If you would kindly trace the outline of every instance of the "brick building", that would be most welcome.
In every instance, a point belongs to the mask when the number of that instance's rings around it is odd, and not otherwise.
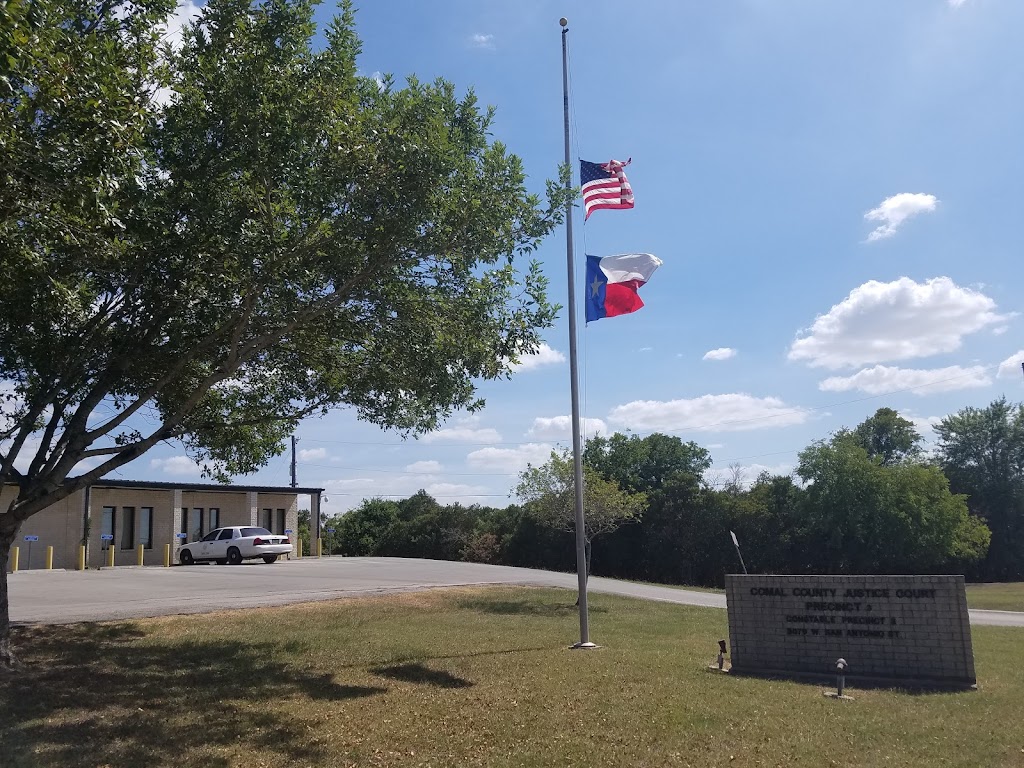
[[[30,517],[21,527],[15,545],[19,547],[19,569],[43,568],[46,546],[54,547],[53,568],[73,569],[76,565],[78,548],[85,541],[89,568],[107,564],[108,548],[114,548],[114,565],[136,565],[137,546],[144,546],[144,565],[163,565],[164,544],[170,544],[172,562],[178,562],[178,550],[182,544],[198,540],[213,529],[223,526],[248,525],[264,527],[280,535],[291,529],[293,543],[297,541],[299,495],[310,496],[311,520],[317,521],[323,489],[111,480],[101,480]],[[8,486],[0,491],[0,515],[13,498],[14,489]],[[38,541],[32,542],[31,563],[25,536],[38,536]]]

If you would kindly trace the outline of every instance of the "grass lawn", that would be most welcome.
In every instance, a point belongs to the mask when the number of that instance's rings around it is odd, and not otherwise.
[[[1024,582],[1011,583],[967,584],[966,589],[969,608],[995,610],[1018,611],[1024,611]]]
[[[56,766],[462,766],[1024,766],[1024,665],[1020,664],[1024,629],[973,628],[979,691],[929,694],[849,688],[856,701],[840,702],[823,697],[821,686],[725,676],[706,671],[726,630],[726,612],[591,594],[592,639],[606,647],[593,651],[568,651],[579,630],[571,592],[543,589],[491,588],[426,592],[267,609],[116,623],[18,629],[15,641],[28,670],[0,677],[0,764],[3,768]]]

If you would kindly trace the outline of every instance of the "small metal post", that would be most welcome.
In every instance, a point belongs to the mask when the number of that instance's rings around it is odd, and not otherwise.
[[[837,697],[842,698],[844,694],[845,684],[845,670],[847,666],[847,662],[843,658],[839,658],[836,664],[837,674]]]
[[[724,661],[726,653],[726,642],[723,638],[718,641],[719,647],[719,653],[717,659],[717,663],[719,671],[724,669]]]

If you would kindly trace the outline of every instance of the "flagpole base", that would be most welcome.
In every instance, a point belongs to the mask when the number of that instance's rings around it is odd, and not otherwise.
[[[582,643],[584,642],[578,642],[571,646],[570,645],[570,649],[576,649],[587,650],[601,648],[597,644],[590,642]]]

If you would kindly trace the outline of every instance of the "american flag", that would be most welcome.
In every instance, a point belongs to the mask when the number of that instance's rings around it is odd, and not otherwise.
[[[624,162],[614,160],[601,164],[581,160],[581,181],[586,220],[594,209],[630,209],[634,207],[634,199],[632,189],[623,170],[631,162],[631,158]]]

